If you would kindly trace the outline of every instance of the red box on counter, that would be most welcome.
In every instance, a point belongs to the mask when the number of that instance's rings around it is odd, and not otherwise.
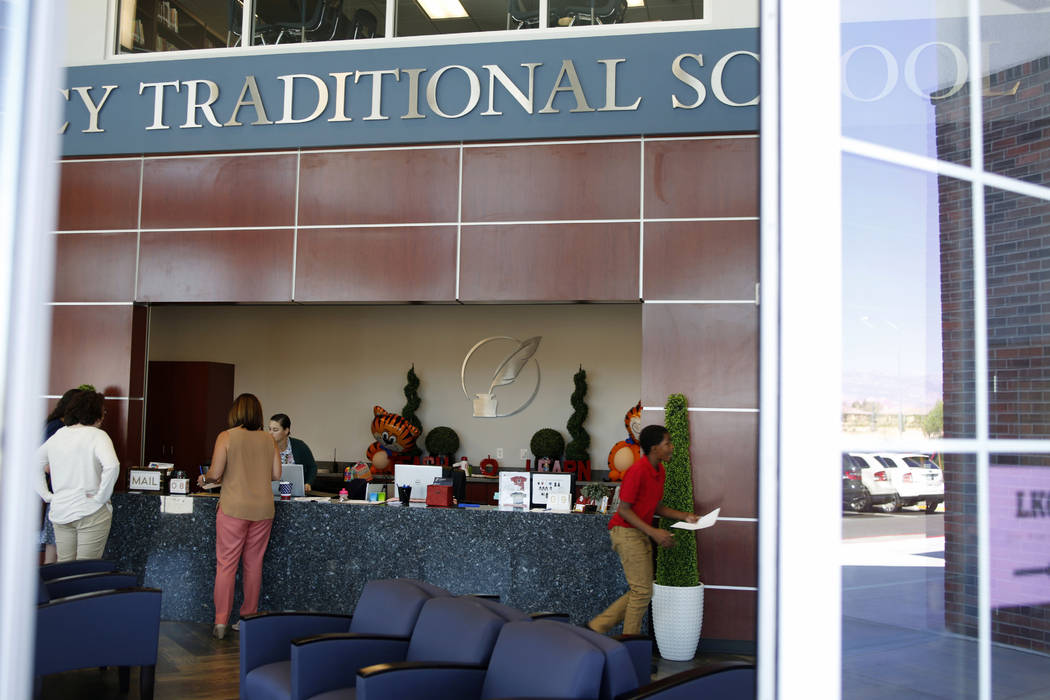
[[[432,484],[427,486],[426,506],[453,507],[453,487],[449,485],[436,485]]]

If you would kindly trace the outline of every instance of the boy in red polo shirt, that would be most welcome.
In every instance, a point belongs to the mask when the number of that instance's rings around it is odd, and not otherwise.
[[[662,504],[665,473],[663,462],[671,457],[673,449],[669,433],[663,426],[649,425],[640,432],[639,441],[642,455],[625,473],[620,492],[620,504],[608,525],[613,550],[619,555],[629,587],[628,591],[587,624],[589,628],[603,634],[622,621],[624,634],[640,634],[643,617],[647,611],[652,594],[653,573],[651,540],[666,548],[674,546],[674,537],[668,532],[652,525],[653,515],[692,522],[699,520],[697,515],[672,509]]]

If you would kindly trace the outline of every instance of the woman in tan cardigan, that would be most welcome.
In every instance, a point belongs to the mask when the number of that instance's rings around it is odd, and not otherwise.
[[[216,517],[216,574],[214,588],[215,613],[213,635],[220,640],[225,637],[233,604],[236,570],[243,557],[243,581],[244,597],[239,616],[257,612],[260,593],[263,557],[268,544],[274,511],[271,481],[281,479],[281,462],[272,437],[263,428],[263,414],[259,400],[253,394],[242,394],[235,399],[228,415],[229,430],[220,433],[216,441],[210,468],[198,480],[199,485],[221,482],[222,486]]]

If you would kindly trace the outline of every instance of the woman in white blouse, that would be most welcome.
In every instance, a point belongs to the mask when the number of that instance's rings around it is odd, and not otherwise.
[[[119,463],[109,436],[99,428],[104,414],[104,399],[101,393],[85,390],[72,401],[63,419],[65,427],[61,428],[38,449],[39,472],[37,490],[41,497],[51,504],[50,515],[55,531],[58,561],[101,558],[107,542],[112,519],[112,508],[109,501],[119,474]],[[45,473],[50,470],[52,491],[48,490]]]

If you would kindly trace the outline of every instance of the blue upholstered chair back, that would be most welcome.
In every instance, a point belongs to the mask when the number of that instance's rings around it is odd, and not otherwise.
[[[597,698],[600,688],[605,657],[599,649],[562,623],[546,621],[510,622],[502,627],[488,667],[481,694],[482,699],[518,697]]]
[[[355,607],[349,630],[352,633],[393,635],[407,637],[411,636],[421,608],[431,595],[409,580],[386,579],[370,581],[366,584]]]
[[[453,595],[448,590],[422,580],[412,579],[396,579],[410,583],[418,587],[425,592],[429,594],[430,597],[445,597]]]
[[[639,679],[629,651],[623,644],[606,636],[594,632],[584,627],[568,626],[573,632],[598,648],[605,655],[605,660],[599,696],[599,700],[612,700],[621,694],[634,690],[639,686]]]
[[[444,662],[478,664],[487,664],[501,628],[505,622],[503,618],[468,598],[443,597],[430,599],[423,606],[412,635],[406,657],[407,661]]]
[[[492,599],[479,597],[472,597],[474,601],[498,615],[506,621],[528,621],[532,619],[530,615],[518,609],[511,607]]]

